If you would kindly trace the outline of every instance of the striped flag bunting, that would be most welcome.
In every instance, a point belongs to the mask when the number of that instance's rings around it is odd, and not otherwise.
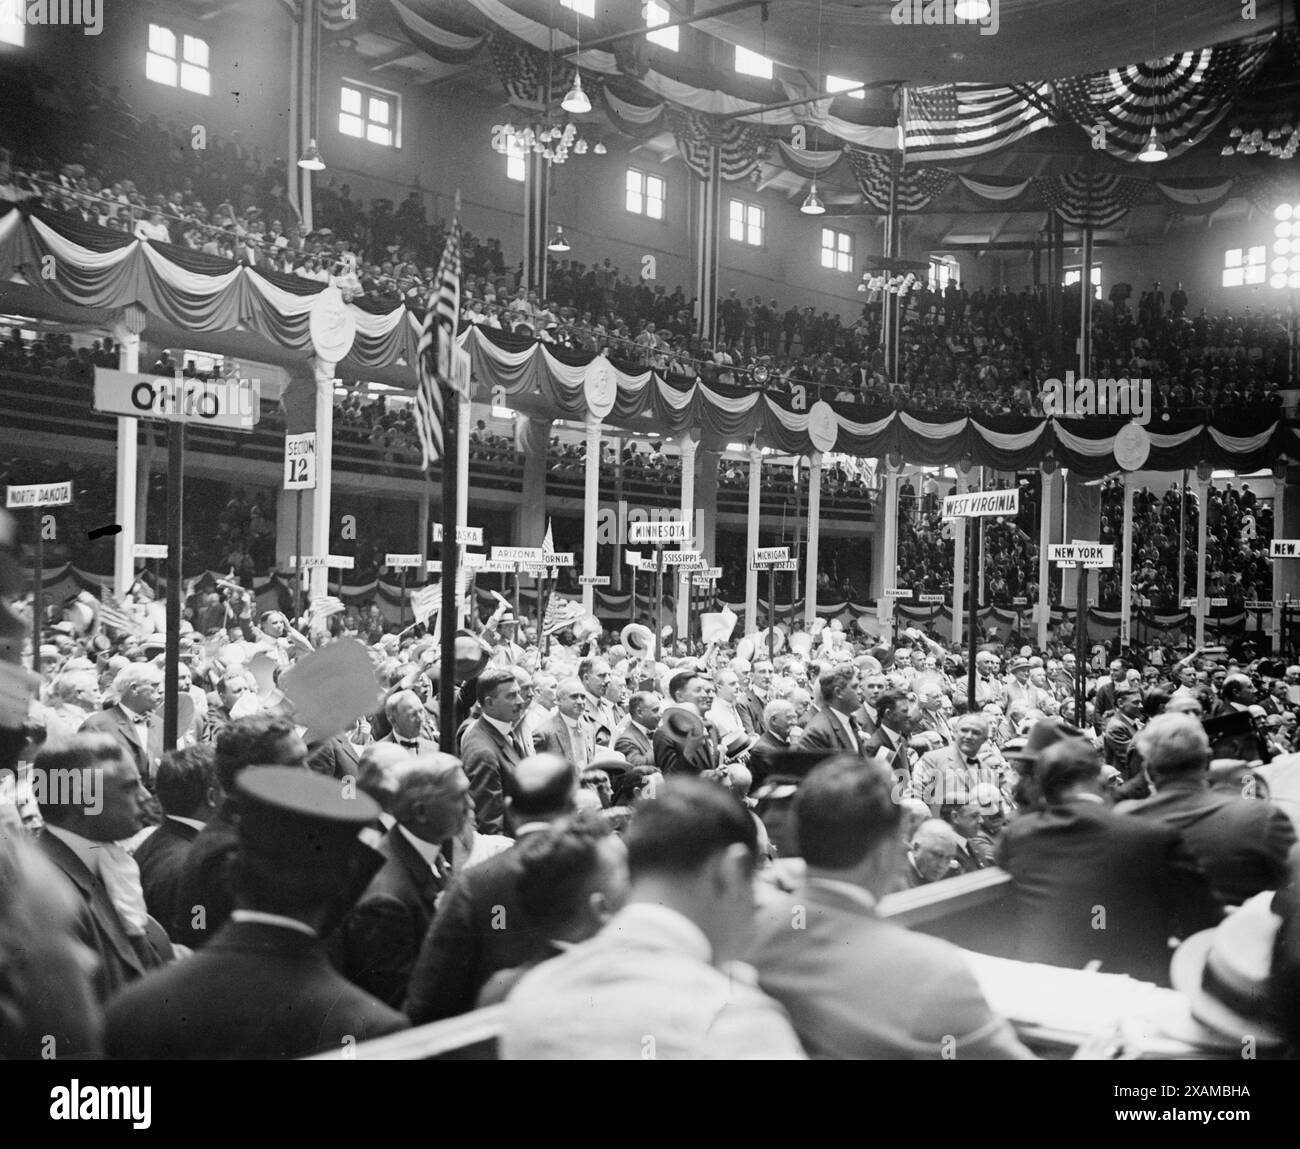
[[[850,147],[845,153],[865,201],[878,211],[887,212],[889,208],[891,168],[891,156]],[[935,196],[942,194],[953,183],[953,173],[943,168],[919,167],[902,167],[899,172],[896,202],[899,211],[912,212],[923,210]]]
[[[102,627],[117,631],[122,634],[135,635],[142,633],[141,623],[132,615],[114,595],[105,588],[102,592],[99,608],[99,620]]]
[[[410,601],[415,621],[420,624],[426,622],[430,615],[439,608],[441,596],[441,583],[435,583],[417,589],[412,592]]]
[[[459,220],[455,216],[435,278],[435,283],[423,324],[417,348],[416,426],[422,453],[422,468],[426,470],[441,458],[443,453],[443,426],[445,418],[445,390],[450,387],[455,346],[454,341],[459,313],[461,266],[461,244]]]
[[[324,595],[312,600],[307,611],[307,620],[313,625],[335,614],[341,613],[346,609],[344,603],[337,596]]]
[[[907,89],[906,112],[902,125],[904,151],[909,162],[927,162],[958,159],[995,151],[1053,123],[1049,110],[1053,105],[1052,85],[1046,82],[1015,87],[968,83],[921,86]],[[1037,97],[1037,103],[1025,97],[1026,90]]]

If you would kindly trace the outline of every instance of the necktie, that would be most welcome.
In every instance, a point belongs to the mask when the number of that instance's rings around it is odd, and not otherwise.
[[[140,870],[134,858],[122,847],[114,843],[104,843],[95,850],[98,874],[128,935],[143,936],[148,915],[141,883]]]

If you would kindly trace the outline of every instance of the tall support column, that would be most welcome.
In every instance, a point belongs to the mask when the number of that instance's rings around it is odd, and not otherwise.
[[[746,528],[746,554],[745,611],[743,632],[748,633],[757,629],[758,591],[758,572],[752,561],[755,548],[759,547],[761,507],[761,480],[762,452],[757,446],[751,446],[748,451],[749,472],[748,477],[748,514]]]
[[[1091,270],[1093,259],[1093,230],[1090,225],[1082,229],[1082,254],[1080,317],[1080,331],[1078,345],[1078,378],[1090,377],[1091,343],[1091,321],[1093,296],[1091,280]]]
[[[518,529],[513,541],[516,546],[538,546],[543,538],[546,526],[547,449],[552,423],[548,420],[519,416],[516,431],[516,446],[523,459],[523,470],[521,500],[518,516]]]
[[[456,491],[456,521],[458,525],[468,526],[470,432],[472,419],[471,402],[463,398],[457,405],[458,432],[456,446],[456,464],[458,479]],[[474,608],[474,604],[468,602],[467,598],[461,598],[459,606],[459,620],[461,625],[465,624],[467,616]],[[465,569],[464,554],[467,548],[462,544],[457,547],[458,556],[457,571],[462,572],[464,583],[468,588],[468,575],[463,573]]]
[[[1050,568],[1047,557],[1049,544],[1054,541],[1052,537],[1052,499],[1055,487],[1056,473],[1041,473],[1040,486],[1040,506],[1037,619],[1036,644],[1040,651],[1046,649],[1048,638],[1048,625],[1050,618]]]
[[[952,590],[952,641],[957,642],[963,641],[963,619],[965,607],[967,538],[968,534],[965,520],[958,520],[953,523],[954,550],[953,555]],[[969,485],[969,476],[958,471],[956,489],[958,494],[965,493]]]
[[[1286,568],[1294,564],[1285,562],[1272,563],[1272,583],[1271,598],[1274,604],[1271,614],[1272,652],[1274,659],[1282,656],[1282,606],[1284,599],[1283,577]],[[1274,537],[1288,537],[1282,529],[1285,522],[1287,468],[1285,462],[1278,462],[1273,469],[1274,482],[1273,509]]]
[[[421,558],[425,563],[429,558],[431,535],[430,525],[432,509],[431,492],[427,485],[417,499],[417,536],[418,548]],[[417,575],[417,579],[424,575],[424,568]]]
[[[550,164],[544,156],[527,149],[525,155],[523,246],[524,254],[521,286],[537,291],[539,299],[545,298],[547,287],[547,251],[549,220]]]
[[[804,585],[804,621],[806,629],[810,629],[816,614],[817,590],[819,563],[821,484],[823,456],[820,452],[814,452],[809,457],[808,479],[809,485]]]
[[[1051,318],[1050,323],[1053,371],[1060,377],[1064,378],[1064,369],[1067,359],[1063,352],[1062,335],[1064,323],[1064,224],[1060,215],[1052,211],[1049,216],[1050,241],[1052,257],[1050,262],[1051,274],[1050,290],[1051,294]]]
[[[133,552],[138,530],[137,508],[139,473],[139,419],[119,416],[117,423],[115,507],[115,520],[122,528],[115,538],[114,567],[114,592],[120,598],[128,593],[135,579],[135,563]],[[114,335],[119,347],[119,370],[130,373],[139,372],[140,336],[148,316],[143,308],[133,304],[124,308],[121,321],[114,326]]]
[[[315,555],[329,554],[333,466],[332,462],[334,405],[334,383],[336,363],[317,358],[312,359],[314,382],[316,446],[317,462],[317,485],[313,493],[309,553]],[[328,584],[329,572],[327,568],[319,567],[312,570],[310,576],[310,597],[315,598],[329,593]]]
[[[695,473],[698,442],[688,432],[680,437],[681,462],[680,519],[689,524],[688,532],[689,542],[686,546],[693,546],[697,543],[695,517]],[[677,634],[679,642],[688,634],[689,614],[689,594],[683,587],[689,588],[689,584],[683,584],[680,579],[680,573],[675,567],[673,572],[674,580],[673,590],[677,607]]]
[[[882,623],[892,623],[894,612],[894,601],[887,593],[897,585],[898,517],[899,472],[885,460],[881,460],[885,477],[883,504],[883,516],[884,534],[881,591],[882,597],[878,603],[878,616]]]
[[[697,302],[697,334],[712,341],[717,337],[718,268],[720,229],[722,224],[720,211],[721,195],[720,151],[717,146],[710,146],[708,178],[698,183],[697,227],[695,238],[695,291]]]
[[[601,436],[601,423],[599,419],[588,418],[585,427],[586,438],[585,442],[586,456],[585,463],[583,561],[583,575],[589,577],[597,576],[597,531],[599,512],[599,495]],[[582,589],[583,613],[590,614],[594,613],[595,587],[587,582]]]
[[[1196,490],[1198,503],[1197,550],[1195,642],[1196,647],[1205,646],[1205,623],[1208,610],[1208,602],[1206,596],[1206,580],[1207,512],[1209,480],[1200,478],[1198,473],[1196,484]]]
[[[1120,644],[1122,651],[1132,644],[1132,561],[1133,539],[1133,512],[1135,487],[1132,473],[1126,471],[1123,476],[1124,489],[1123,502],[1120,605]]]

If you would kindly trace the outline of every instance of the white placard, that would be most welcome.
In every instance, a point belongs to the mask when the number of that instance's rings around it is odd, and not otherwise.
[[[1275,605],[1273,601],[1261,600],[1247,600],[1244,604],[1245,610],[1267,611],[1271,611]]]
[[[1227,597],[1210,597],[1209,602],[1211,607],[1224,607],[1228,606],[1229,601]]]
[[[442,560],[427,560],[425,564],[426,573],[431,574],[441,574],[442,570]],[[467,567],[467,569],[474,569]]]
[[[455,531],[456,541],[459,545],[470,546],[483,546],[482,527],[457,526]],[[444,537],[442,524],[436,522],[431,524],[432,534],[431,541],[441,543]]]
[[[300,434],[286,435],[285,439],[284,478],[284,490],[308,489],[315,489],[317,485],[317,468],[316,435],[314,431]]]
[[[773,571],[797,571],[799,568],[799,563],[795,560],[789,559],[784,561],[771,564],[766,568]]]
[[[697,579],[710,580],[718,580],[722,578],[722,568],[719,566],[703,568],[695,572]]]
[[[655,559],[651,557],[642,556],[637,565],[638,570],[644,572],[654,572],[658,569]]]
[[[778,547],[755,548],[753,555],[753,562],[757,565],[789,561],[789,548],[785,546]]]
[[[945,600],[945,595],[937,593],[920,594],[918,598],[921,603],[936,604],[942,604]]]
[[[1198,599],[1195,597],[1187,597],[1182,600],[1182,609],[1196,610],[1198,603]]]
[[[608,586],[611,578],[607,575],[583,575],[578,578],[579,585],[602,586]]]
[[[637,522],[629,524],[628,533],[628,542],[635,544],[646,544],[661,546],[666,544],[688,542],[690,537],[688,523],[675,520],[666,520],[657,522]]]
[[[1114,545],[1077,540],[1070,544],[1048,544],[1048,562],[1073,565],[1081,563],[1091,568],[1105,568],[1112,567],[1114,563]]]
[[[489,574],[511,574],[516,573],[516,564],[512,562],[500,560],[488,560],[483,563],[479,569],[482,573]]]
[[[6,507],[11,508],[33,508],[66,505],[72,503],[72,481],[58,483],[16,486],[12,485],[7,487]]]
[[[142,559],[165,559],[168,555],[168,546],[164,544],[137,544],[133,545],[132,552],[133,558]]]
[[[629,566],[639,567],[643,557],[639,551],[625,550],[624,557],[625,564]]]
[[[491,549],[491,557],[494,562],[529,563],[541,563],[543,558],[543,552],[541,547],[528,547],[494,546]]]
[[[396,569],[419,568],[426,561],[420,553],[390,553],[385,555],[385,566]]]
[[[1270,542],[1270,558],[1300,558],[1300,540],[1292,539],[1275,539]]]
[[[463,567],[467,570],[482,570],[488,560],[486,555],[480,552],[476,552],[466,551],[463,556]]]
[[[176,378],[130,373],[95,367],[93,408],[101,412],[132,417],[183,421],[193,425],[220,427],[237,430],[251,430],[260,420],[260,380],[231,379],[207,381],[195,378]]]
[[[663,557],[664,565],[668,567],[674,567],[689,566],[699,561],[701,557],[701,552],[696,550],[679,550],[674,552],[665,552]]]
[[[543,565],[547,567],[571,567],[575,566],[574,557],[573,552],[551,552],[549,553],[543,553],[542,560]]]
[[[964,493],[945,497],[943,517],[947,518],[970,517],[980,517],[993,515],[1012,516],[1017,515],[1019,510],[1019,489],[1002,490]]]
[[[295,556],[291,555],[288,560],[291,568],[307,570],[327,567],[331,565],[328,561],[329,556]]]
[[[884,594],[886,598],[899,599],[909,599],[913,597],[913,590],[909,587],[892,587],[890,588],[885,588]]]
[[[1028,601],[1025,596],[1014,596],[1011,600],[1012,606],[1019,607],[1028,606]]]
[[[348,570],[355,569],[355,556],[350,556],[334,555],[326,555],[327,561],[326,565],[331,569]]]

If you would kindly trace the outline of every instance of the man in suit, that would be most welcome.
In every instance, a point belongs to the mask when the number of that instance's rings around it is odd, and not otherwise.
[[[602,658],[585,658],[579,663],[578,676],[584,689],[583,702],[583,721],[587,728],[587,739],[593,753],[599,747],[612,747],[614,735],[618,722],[613,706],[607,698],[607,692],[612,675],[609,663]]]
[[[936,748],[951,746],[955,740],[955,732],[944,710],[945,697],[941,681],[935,674],[919,676],[914,683],[914,690],[917,696],[919,707],[917,733],[929,734],[937,744]]]
[[[379,807],[364,794],[344,795],[336,782],[299,767],[269,767],[244,771],[235,782],[239,799],[238,853],[233,877],[236,903],[230,919],[204,949],[189,958],[138,982],[113,1000],[106,1014],[105,1051],[117,1059],[290,1059],[332,1050],[406,1028],[406,1018],[348,981],[330,966],[322,939],[354,896],[358,882],[375,871],[375,853],[358,840],[359,830],[376,819]]]
[[[467,726],[460,742],[460,756],[471,785],[477,827],[484,835],[505,833],[505,799],[507,778],[530,753],[522,744],[515,725],[523,711],[522,692],[512,670],[492,668],[483,672],[476,682],[481,715]]]
[[[398,690],[385,700],[384,711],[391,727],[390,732],[378,741],[391,742],[405,748],[412,756],[425,756],[439,752],[437,744],[422,735],[425,712],[423,702],[413,690]]]
[[[860,755],[867,736],[857,727],[853,714],[862,705],[859,672],[852,663],[838,665],[822,674],[818,684],[824,706],[805,726],[797,744],[799,750],[820,750],[828,754],[843,753]]]
[[[719,760],[716,743],[703,717],[711,706],[713,694],[712,683],[690,667],[673,673],[668,683],[669,702],[662,710],[659,724],[653,736],[654,763],[665,776],[680,773],[697,774],[717,768]]]
[[[1144,765],[1154,792],[1148,799],[1119,802],[1114,812],[1160,824],[1180,831],[1187,848],[1206,873],[1218,901],[1224,905],[1238,905],[1259,892],[1276,888],[1287,879],[1287,855],[1296,842],[1296,833],[1287,814],[1266,798],[1226,793],[1210,789],[1208,771],[1212,750],[1201,723],[1186,714],[1157,715],[1136,737],[1136,751]]]
[[[996,861],[1013,877],[1011,898],[1015,919],[1015,958],[1077,968],[1098,959],[1103,969],[1168,986],[1169,938],[1183,938],[1214,925],[1220,916],[1208,882],[1176,829],[1109,810],[1103,797],[1101,763],[1088,740],[1070,736],[1045,749],[1034,768],[1034,780],[1042,794],[1044,808],[1018,814],[1000,834]]]
[[[580,775],[587,766],[591,757],[586,728],[583,721],[585,689],[578,678],[562,680],[557,691],[557,713],[539,727],[534,745],[536,752],[557,755],[572,764]]]
[[[906,693],[891,690],[881,695],[878,704],[880,723],[875,733],[863,743],[863,756],[873,757],[884,762],[894,774],[901,786],[910,785],[912,776],[912,757],[909,747],[909,733],[912,721],[910,704]]]
[[[785,1007],[806,1050],[816,1059],[995,1059],[1031,1057],[1008,1023],[992,1012],[961,951],[946,941],[912,932],[878,916],[878,899],[894,889],[903,859],[902,806],[895,800],[893,775],[880,762],[838,758],[815,767],[800,787],[794,803],[795,828],[808,872],[801,887],[762,914],[749,962],[758,970],[760,987]],[[791,930],[790,923],[796,913],[805,928]]]
[[[422,944],[409,980],[404,1010],[415,1025],[450,1017],[472,1010],[483,986],[495,972],[532,961],[547,943],[542,931],[536,929],[519,903],[517,885],[521,870],[517,845],[452,878]],[[554,755],[527,756],[507,776],[506,812],[517,842],[573,813],[578,783],[573,766]]]
[[[219,733],[215,747],[215,768],[220,791],[217,811],[195,838],[183,862],[177,892],[176,915],[168,927],[173,939],[192,947],[203,946],[229,917],[234,901],[229,869],[237,846],[238,799],[234,781],[244,769],[273,765],[305,767],[307,748],[287,718],[262,713],[234,721]]]
[[[385,862],[333,936],[331,951],[335,966],[355,984],[397,1009],[402,1005],[412,969],[434,913],[436,900],[450,879],[451,869],[443,844],[461,833],[474,812],[468,779],[455,756],[440,753],[403,763],[391,807],[396,823],[378,847]]]
[[[106,733],[113,737],[134,764],[141,778],[147,781],[152,780],[155,762],[148,750],[151,726],[156,724],[155,714],[162,702],[162,674],[148,663],[131,663],[119,670],[113,681],[112,689],[118,700],[112,708],[93,713],[81,724],[80,733]]]
[[[158,922],[171,923],[175,918],[180,879],[184,861],[194,840],[217,809],[219,786],[216,773],[214,748],[206,744],[198,744],[167,753],[158,767],[156,793],[164,815],[162,822],[133,852],[140,871],[142,887],[149,912]]]
[[[1007,702],[1007,694],[1006,685],[997,674],[1001,659],[991,651],[981,651],[976,654],[976,668],[975,699],[977,707],[982,707],[990,702],[995,702],[1005,709]]]
[[[779,772],[780,758],[791,750],[791,731],[794,725],[795,711],[793,704],[787,700],[778,698],[768,701],[763,716],[765,731],[750,751],[749,762],[755,789],[771,774]]]
[[[621,726],[615,738],[614,749],[625,757],[631,767],[642,766],[652,766],[654,762],[653,735],[659,724],[659,705],[657,695],[644,691],[637,691],[630,699],[628,721]]]
[[[171,960],[173,953],[165,931],[148,914],[138,866],[118,842],[140,831],[144,799],[148,796],[134,762],[126,756],[117,740],[104,732],[77,735],[59,747],[38,753],[32,769],[32,781],[45,825],[38,845],[69,881],[80,899],[75,933],[99,960],[92,980],[98,1000],[102,1003],[147,972]],[[58,1048],[58,1056],[82,1051]]]
[[[1115,694],[1115,709],[1105,723],[1103,738],[1103,753],[1106,764],[1118,770],[1125,780],[1132,778],[1138,771],[1139,767],[1131,755],[1135,736],[1141,728],[1142,702],[1140,691],[1122,686]]]
[[[734,701],[738,716],[746,735],[756,736],[762,733],[761,722],[762,705],[751,692],[752,666],[748,660],[736,657],[729,662],[728,667],[737,677],[738,687]]]
[[[911,889],[951,877],[961,872],[957,860],[959,849],[956,834],[945,821],[933,817],[922,820],[913,831],[906,853],[906,858],[896,890]]]
[[[1094,711],[1098,725],[1116,707],[1118,691],[1125,681],[1126,663],[1121,659],[1113,659],[1109,667],[1109,678],[1104,678],[1098,683],[1094,696]]]
[[[869,738],[874,735],[879,725],[878,703],[880,698],[888,688],[887,678],[881,673],[868,673],[863,680],[863,704],[856,715],[859,724]]]
[[[981,757],[989,735],[989,721],[983,713],[967,713],[957,720],[955,743],[942,749],[929,752],[921,757],[912,773],[912,788],[916,795],[929,806],[937,818],[942,805],[973,801],[976,786],[981,782],[1000,784],[1000,779]]]
[[[756,716],[755,731],[763,734],[762,716],[768,702],[772,699],[771,690],[774,673],[772,663],[765,658],[760,658],[752,663],[750,674],[744,697],[745,705],[751,716]]]
[[[327,739],[311,748],[307,764],[313,772],[337,779],[348,777],[356,777],[360,764],[362,750],[348,738],[345,733]]]

